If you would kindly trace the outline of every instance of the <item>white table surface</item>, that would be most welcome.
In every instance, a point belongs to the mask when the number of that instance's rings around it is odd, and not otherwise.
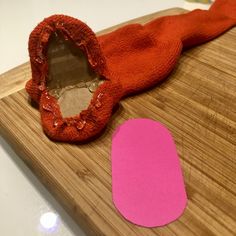
[[[208,9],[209,5],[190,3],[183,0],[120,0],[116,1],[112,0],[44,0],[0,0],[0,74],[16,66],[28,61],[28,53],[27,49],[28,37],[33,28],[44,18],[52,14],[60,13],[69,15],[80,19],[88,24],[95,32],[122,22],[144,15],[172,7],[180,7],[191,10],[197,8]],[[69,236],[80,236],[85,235],[79,227],[45,188],[0,135],[0,235],[5,236],[39,236],[46,235]]]

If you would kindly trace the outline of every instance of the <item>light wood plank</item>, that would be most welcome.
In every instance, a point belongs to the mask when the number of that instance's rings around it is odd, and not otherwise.
[[[99,138],[87,144],[79,145],[52,142],[46,137],[41,128],[39,112],[28,103],[28,95],[22,89],[26,80],[30,78],[30,69],[28,63],[4,74],[0,79],[3,83],[0,93],[2,98],[0,102],[0,132],[11,144],[18,154],[72,216],[89,235],[158,235],[169,236],[176,235],[185,236],[198,235],[209,236],[214,235],[225,236],[236,235],[236,88],[236,46],[235,42],[236,27],[220,37],[206,44],[187,51],[183,54],[176,68],[168,78],[156,87],[141,94],[130,97],[120,102],[119,108],[113,116],[107,128]],[[116,127],[128,119],[137,117],[145,117],[159,121],[166,125],[173,134],[181,161],[189,202],[184,214],[176,221],[164,227],[149,229],[134,225],[125,220],[117,211],[112,203],[111,186],[111,165],[110,160],[111,136]],[[149,16],[140,18],[133,21],[143,23],[157,17],[160,13],[156,13]],[[160,14],[171,14],[183,12],[179,9],[173,9]]]

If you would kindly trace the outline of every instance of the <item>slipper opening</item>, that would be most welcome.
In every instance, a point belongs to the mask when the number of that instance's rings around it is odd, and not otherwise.
[[[91,68],[86,55],[72,40],[66,39],[58,33],[54,33],[50,38],[47,51],[48,63],[48,74],[47,87],[49,94],[57,98],[60,109],[63,117],[71,117],[79,114],[83,110],[87,109],[89,105],[94,93],[99,85],[101,85],[105,80]]]

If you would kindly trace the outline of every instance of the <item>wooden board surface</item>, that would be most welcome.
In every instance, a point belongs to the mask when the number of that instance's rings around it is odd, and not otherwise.
[[[86,232],[91,235],[137,235],[144,236],[161,235],[165,236],[182,235],[180,236],[203,235],[209,236],[213,235],[226,236],[236,234],[236,63],[236,27],[222,36],[206,44],[185,52],[170,77],[155,88],[136,96],[130,97],[122,101],[118,110],[113,116],[102,136],[88,144],[78,145],[51,142],[44,134],[41,128],[39,111],[28,104],[28,97],[24,89],[19,91],[30,76],[30,67],[25,64],[10,71],[1,76],[0,101],[0,130],[3,135],[29,167],[46,186],[49,190]],[[136,226],[126,221],[117,211],[112,203],[111,184],[111,167],[110,156],[112,131],[128,118],[144,117],[153,119],[161,122],[169,128],[174,137],[181,162],[188,198],[188,205],[183,215],[176,221],[164,227],[150,229]],[[161,13],[156,13],[152,15],[133,20],[142,23],[156,17]],[[173,9],[160,14],[170,14],[184,12],[180,9]]]

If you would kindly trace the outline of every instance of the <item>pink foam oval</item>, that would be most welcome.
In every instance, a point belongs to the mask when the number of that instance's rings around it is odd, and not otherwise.
[[[170,132],[161,123],[148,119],[133,119],[127,121],[116,129],[113,135],[112,142],[112,189],[113,201],[116,207],[125,218],[135,224],[147,227],[153,227],[165,225],[177,219],[183,212],[187,203],[187,198],[179,160],[174,142]]]

